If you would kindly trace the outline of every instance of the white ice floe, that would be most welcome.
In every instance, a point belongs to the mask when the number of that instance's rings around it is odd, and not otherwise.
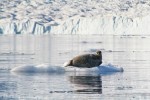
[[[125,70],[121,67],[118,67],[111,64],[106,64],[108,65],[104,65],[98,66],[99,72],[105,74],[103,73],[116,72],[123,72]]]
[[[149,13],[150,7],[150,1],[148,0],[10,0],[1,0],[0,3],[0,34],[148,34],[150,31],[149,25],[150,21],[150,17]]]
[[[104,64],[106,65],[101,65],[96,67],[90,68],[80,68],[71,66],[65,67],[65,71],[68,72],[78,72],[91,73],[93,72],[99,74],[105,74],[118,72],[122,72],[125,70],[121,67],[118,67],[111,64]]]
[[[109,73],[118,72],[122,72],[124,71],[123,68],[114,66],[110,64],[106,65],[103,65],[91,68],[81,68],[69,66],[67,67],[56,66],[52,66],[44,64],[40,64],[42,65],[27,65],[13,68],[11,71],[11,72],[22,73],[42,73],[57,74],[61,74],[67,72],[72,72],[89,74],[89,73],[102,74]]]
[[[64,73],[65,72],[64,68],[63,68],[59,66],[52,66],[44,64],[40,64],[42,65],[27,65],[16,67],[11,70],[11,72],[22,73],[51,73],[49,74],[57,73],[55,74],[60,73]]]

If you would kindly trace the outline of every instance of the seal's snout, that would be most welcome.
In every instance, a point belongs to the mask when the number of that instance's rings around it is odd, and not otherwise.
[[[103,53],[100,51],[95,52],[99,55],[101,55]]]

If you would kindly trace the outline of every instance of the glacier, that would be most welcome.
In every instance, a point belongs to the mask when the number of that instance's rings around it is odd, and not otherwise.
[[[91,0],[56,0],[58,1],[52,0],[20,0],[22,1],[17,0],[13,0],[9,2],[10,1],[1,0],[0,3],[0,34],[149,34],[150,30],[150,16],[149,12],[150,8],[150,1],[146,0]]]
[[[150,30],[150,16],[148,16],[141,18],[135,18],[135,19],[124,17],[109,16],[105,16],[105,17],[81,18],[76,18],[67,20],[67,21],[60,25],[56,27],[56,26],[51,27],[51,33],[64,34],[149,34]]]
[[[0,26],[0,34],[149,34],[150,30],[150,16],[146,16],[146,17],[132,19],[132,18],[110,16],[104,17],[96,17],[88,18],[75,18],[66,20],[64,23],[60,24],[56,24],[50,25],[39,23],[35,21],[29,20],[17,22],[13,22],[2,24]]]

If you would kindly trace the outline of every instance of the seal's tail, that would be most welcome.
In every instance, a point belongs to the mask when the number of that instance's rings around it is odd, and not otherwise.
[[[63,66],[63,67],[72,66],[72,60],[69,61],[64,63]]]

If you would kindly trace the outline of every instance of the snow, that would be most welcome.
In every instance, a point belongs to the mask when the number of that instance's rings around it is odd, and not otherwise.
[[[150,19],[149,11],[150,9],[150,1],[148,0],[10,0],[1,0],[0,3],[0,34],[148,34],[150,31],[149,25]]]

